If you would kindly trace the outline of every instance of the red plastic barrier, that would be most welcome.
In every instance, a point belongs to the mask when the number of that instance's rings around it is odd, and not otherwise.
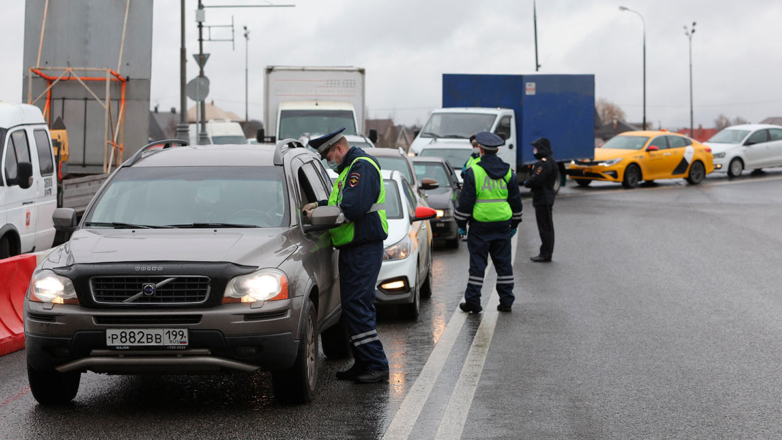
[[[36,266],[36,255],[22,255],[16,257],[0,260],[0,356],[20,350],[24,348],[23,304],[25,294],[33,272]]]

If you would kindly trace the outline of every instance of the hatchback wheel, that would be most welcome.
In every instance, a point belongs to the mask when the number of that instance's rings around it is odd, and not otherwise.
[[[420,295],[421,298],[430,298],[432,295],[432,264],[431,249],[430,254],[428,270],[426,277],[423,284],[421,288]]]
[[[739,158],[733,158],[730,163],[728,167],[728,173],[729,177],[736,177],[740,176],[743,170],[744,166],[743,161]]]
[[[49,405],[66,404],[73,400],[78,393],[81,373],[60,373],[56,371],[47,372],[43,372],[35,370],[28,364],[27,369],[30,389],[36,401],[43,405]]]
[[[417,320],[419,316],[420,310],[420,290],[417,284],[417,280],[413,281],[412,285],[413,293],[412,291],[413,302],[408,304],[403,304],[399,305],[399,313],[403,319]],[[416,273],[418,273],[418,267]]]
[[[316,393],[318,374],[318,356],[317,321],[314,304],[308,301],[300,329],[300,338],[297,356],[291,370],[272,372],[272,379],[274,394],[278,401],[289,404],[302,404],[310,402]]]
[[[634,164],[630,164],[625,170],[622,183],[622,187],[629,189],[636,188],[641,180],[641,171],[639,167]]]
[[[689,175],[686,179],[689,184],[695,185],[699,184],[704,180],[705,176],[705,168],[702,162],[696,161],[690,166],[690,170]]]

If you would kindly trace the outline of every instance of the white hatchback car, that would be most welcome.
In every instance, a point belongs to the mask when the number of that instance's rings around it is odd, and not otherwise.
[[[727,172],[730,177],[738,177],[744,169],[757,170],[765,168],[782,166],[782,127],[774,125],[756,124],[746,124],[727,127],[715,135],[704,144],[712,149],[714,164],[714,172]]]
[[[432,261],[432,237],[431,228],[428,220],[436,216],[435,209],[417,205],[416,198],[410,185],[399,171],[382,170],[386,191],[385,206],[389,230],[388,237],[384,242],[384,256],[376,287],[376,305],[398,305],[400,314],[405,318],[416,320],[419,314],[421,297],[431,297]]]

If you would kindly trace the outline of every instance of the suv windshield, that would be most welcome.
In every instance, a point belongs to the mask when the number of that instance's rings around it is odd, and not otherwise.
[[[497,116],[490,114],[468,113],[433,113],[420,133],[420,137],[425,138],[450,138],[469,139],[469,137],[479,132],[490,131]]]
[[[308,133],[311,137],[315,137],[332,132],[344,127],[343,135],[355,135],[356,131],[353,112],[348,110],[284,110],[280,112],[279,135],[279,139],[292,138],[296,139],[300,138],[303,134]]]
[[[725,129],[719,132],[712,137],[706,142],[715,143],[736,144],[741,143],[744,138],[751,132],[746,130]]]
[[[457,149],[427,148],[424,148],[419,155],[421,157],[440,157],[446,160],[454,169],[458,170],[462,169],[472,153],[472,149],[463,148]]]
[[[641,150],[647,141],[648,141],[649,137],[643,136],[624,136],[620,135],[613,138],[606,142],[601,148],[604,149],[633,150]]]
[[[289,222],[286,187],[281,167],[141,167],[120,169],[111,181],[86,217],[86,223],[101,227],[115,227],[119,224],[125,224],[154,227],[176,226],[181,227],[197,227],[207,225],[227,227],[236,226],[265,228],[287,226]]]

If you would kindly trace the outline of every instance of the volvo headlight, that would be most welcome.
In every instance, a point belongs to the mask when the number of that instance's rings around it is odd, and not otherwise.
[[[59,304],[79,304],[79,302],[72,281],[66,277],[60,276],[49,270],[45,270],[39,272],[32,277],[29,300],[36,302],[43,302]]]
[[[716,159],[724,158],[726,154],[725,152],[720,152],[722,153],[715,153],[713,154],[713,158]]]
[[[383,260],[401,260],[406,258],[410,255],[411,249],[411,240],[409,236],[405,236],[402,240],[392,245],[385,248],[384,251]]]
[[[233,303],[237,302],[248,303],[259,301],[276,300],[288,299],[288,283],[286,275],[283,272],[276,269],[263,269],[253,273],[236,277],[230,280],[226,288],[223,298],[223,303]]]
[[[605,167],[612,166],[617,164],[623,160],[623,158],[617,158],[615,159],[607,160],[601,163],[600,165]]]

